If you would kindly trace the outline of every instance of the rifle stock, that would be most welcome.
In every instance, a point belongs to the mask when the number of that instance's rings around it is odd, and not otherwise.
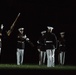
[[[18,19],[20,15],[20,14],[19,12],[16,18],[10,28],[11,29],[7,31],[7,35],[10,36],[11,33],[15,24]]]

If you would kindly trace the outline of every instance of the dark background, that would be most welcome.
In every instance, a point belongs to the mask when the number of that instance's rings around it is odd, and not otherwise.
[[[66,1],[50,1],[52,2],[48,1],[47,2],[45,1],[41,1],[39,2],[38,0],[34,1],[28,0],[29,1],[21,0],[22,1],[18,0],[6,0],[8,1],[2,0],[0,3],[0,24],[4,23],[4,28],[2,40],[2,51],[1,62],[4,63],[16,63],[16,46],[17,42],[16,44],[17,38],[16,40],[17,34],[17,30],[19,27],[23,27],[25,28],[25,32],[32,42],[34,43],[35,47],[33,47],[29,44],[26,42],[25,54],[24,58],[24,62],[25,64],[27,63],[34,64],[38,63],[38,52],[36,48],[37,46],[36,42],[39,38],[40,37],[40,33],[42,30],[46,30],[47,25],[53,26],[54,27],[54,31],[53,31],[57,36],[57,37],[59,36],[59,32],[61,31],[65,31],[66,33],[66,47],[67,45],[66,54],[66,64],[69,65],[76,65],[76,59],[75,61],[76,55],[76,25],[76,4],[75,0],[74,2],[68,1],[70,2]],[[14,27],[14,29],[10,36],[11,37],[7,37],[6,32],[10,27],[14,21],[19,12],[21,13],[21,14]]]

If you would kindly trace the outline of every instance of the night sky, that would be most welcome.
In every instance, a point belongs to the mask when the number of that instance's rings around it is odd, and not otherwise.
[[[7,62],[7,60],[9,61],[10,59],[11,63],[14,62],[16,63],[16,54],[15,56],[16,52],[16,38],[17,30],[19,27],[23,27],[25,28],[25,32],[30,39],[35,45],[34,49],[33,47],[31,47],[27,42],[26,44],[27,48],[26,46],[25,60],[25,64],[27,62],[28,64],[28,62],[32,63],[33,61],[33,63],[38,62],[38,53],[36,49],[36,42],[40,36],[40,32],[43,30],[46,30],[47,25],[53,26],[54,27],[54,31],[53,31],[57,36],[58,37],[60,31],[65,31],[66,33],[67,50],[66,53],[66,64],[75,64],[76,62],[74,59],[76,56],[76,35],[75,37],[76,33],[75,34],[76,30],[76,2],[71,1],[67,2],[69,1],[54,1],[48,2],[50,1],[44,2],[46,1],[41,1],[39,2],[38,0],[34,1],[28,0],[29,1],[21,0],[22,1],[16,0],[8,0],[6,1],[2,0],[0,3],[0,24],[2,24],[3,23],[5,28],[4,32],[8,30],[14,21],[19,12],[21,13],[21,14],[16,23],[14,27],[13,33],[12,31],[10,38],[9,36],[9,40],[8,40],[8,36],[7,38],[4,33],[5,38],[4,36],[3,38],[3,47],[2,47],[4,52],[3,53],[2,60],[6,59]],[[6,42],[7,40],[9,41],[8,42]],[[4,57],[7,56],[6,58]],[[9,57],[11,58],[8,58]]]

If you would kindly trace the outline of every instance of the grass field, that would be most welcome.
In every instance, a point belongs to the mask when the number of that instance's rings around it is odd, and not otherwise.
[[[76,70],[76,66],[68,66],[70,65],[63,66],[57,65],[54,67],[49,67],[49,68],[45,65],[40,65],[42,66],[37,65],[27,64],[22,65],[10,64],[0,64],[0,69],[47,69],[60,70]]]

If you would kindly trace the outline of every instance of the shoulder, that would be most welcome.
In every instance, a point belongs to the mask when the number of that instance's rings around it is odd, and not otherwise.
[[[51,33],[51,35],[56,36],[56,34],[55,33]]]

